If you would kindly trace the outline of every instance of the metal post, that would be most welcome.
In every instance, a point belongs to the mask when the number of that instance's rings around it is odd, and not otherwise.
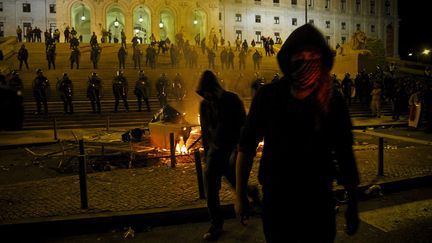
[[[305,24],[307,24],[307,0],[305,0]]]
[[[202,168],[199,149],[194,152],[195,163],[196,167],[197,178],[199,193],[199,198],[201,199],[205,199],[205,195],[203,179]]]
[[[53,130],[54,128],[54,140],[58,140],[57,129],[57,125],[56,118],[54,118],[54,125],[53,123],[54,127]]]
[[[79,160],[79,174],[80,186],[81,206],[82,209],[87,209],[88,207],[87,185],[86,176],[86,164],[85,157],[84,144],[82,139],[80,140],[79,141],[79,153],[80,151]]]
[[[378,155],[378,176],[383,176],[384,174],[384,139],[383,137],[379,137]]]
[[[109,131],[110,123],[110,118],[108,115],[107,117],[106,130]]]
[[[173,169],[176,165],[175,148],[174,133],[170,133],[170,144],[171,160],[171,166]]]

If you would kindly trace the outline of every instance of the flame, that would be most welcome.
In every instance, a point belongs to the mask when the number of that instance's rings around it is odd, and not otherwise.
[[[180,140],[179,141],[176,145],[176,152],[179,154],[183,154],[181,155],[188,154],[188,151],[185,144],[182,136],[180,136]]]

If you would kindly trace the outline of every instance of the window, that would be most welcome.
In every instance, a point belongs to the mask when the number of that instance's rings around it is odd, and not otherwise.
[[[261,23],[261,15],[255,15],[255,22],[257,23]]]
[[[23,3],[23,12],[31,12],[31,4],[27,3]]]
[[[346,38],[347,37],[343,36],[341,38],[341,43],[344,44],[346,43]]]
[[[297,18],[292,18],[292,24],[293,26],[297,26]]]
[[[257,31],[255,32],[256,38],[256,42],[261,43],[261,31]]]
[[[391,15],[391,7],[390,2],[391,1],[387,0],[385,2],[385,9],[386,15]]]
[[[375,25],[371,25],[371,32],[375,32]]]
[[[3,2],[0,2],[0,12],[3,12]]]
[[[326,21],[325,24],[326,24],[326,28],[329,29],[330,27],[330,21]]]
[[[346,23],[345,22],[341,22],[341,29],[344,30],[346,29]]]
[[[273,6],[279,6],[280,2],[280,0],[273,0]]]
[[[222,14],[223,13],[219,12],[219,21],[223,20],[222,19]]]
[[[280,20],[278,16],[274,17],[274,24],[280,24]]]
[[[242,15],[240,14],[236,14],[236,22],[241,22],[242,20]]]
[[[345,12],[346,10],[347,5],[346,0],[341,0],[341,6],[340,4],[341,10],[341,12]]]
[[[309,19],[308,23],[312,25],[314,25],[314,20],[313,19]]]
[[[236,30],[236,38],[239,38],[237,39],[242,40],[242,31],[240,30]]]
[[[235,0],[235,3],[242,3],[242,0]]]
[[[370,14],[375,14],[375,0],[371,0],[370,3]]]
[[[314,0],[307,0],[308,4],[308,7],[313,8],[314,6]]]
[[[356,24],[356,30],[359,31],[361,30],[361,25],[360,24]]]
[[[362,13],[361,12],[361,1],[360,0],[356,0],[355,5],[355,12],[358,14]]]
[[[2,22],[0,22],[0,37],[4,37],[4,23]]]
[[[291,4],[293,5],[297,5],[297,0],[291,0]]]
[[[261,5],[261,0],[254,0],[255,4],[257,5]]]
[[[56,4],[50,4],[49,7],[49,12],[52,13],[56,13]]]
[[[326,10],[330,9],[330,0],[325,0],[325,9],[328,9]]]

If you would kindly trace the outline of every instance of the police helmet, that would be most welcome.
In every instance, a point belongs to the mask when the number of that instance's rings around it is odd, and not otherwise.
[[[96,72],[92,72],[91,75],[91,76],[96,77],[97,75],[97,73]]]
[[[38,74],[43,73],[42,68],[41,70],[40,68],[36,70],[36,74]]]
[[[120,70],[119,69],[116,73],[117,76],[119,76],[123,74],[124,73]]]
[[[13,75],[15,75],[13,76],[20,74],[16,71],[18,70],[14,70],[10,73]]]
[[[67,77],[68,75],[65,71],[63,74],[63,77]]]

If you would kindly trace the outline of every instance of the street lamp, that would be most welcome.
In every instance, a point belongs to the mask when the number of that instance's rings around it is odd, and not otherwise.
[[[429,49],[424,49],[422,53],[422,54],[427,55],[429,55],[430,51]]]
[[[197,25],[198,22],[196,16],[196,10],[194,13],[194,19],[193,24],[196,25]]]
[[[86,19],[85,14],[84,16],[84,11],[85,7],[84,9],[84,4],[82,4],[82,12],[81,21],[85,21]]]
[[[117,29],[119,25],[119,23],[117,17],[116,18],[114,22],[114,25]]]
[[[163,20],[160,20],[159,27],[162,28],[164,27],[164,25],[162,21]]]

